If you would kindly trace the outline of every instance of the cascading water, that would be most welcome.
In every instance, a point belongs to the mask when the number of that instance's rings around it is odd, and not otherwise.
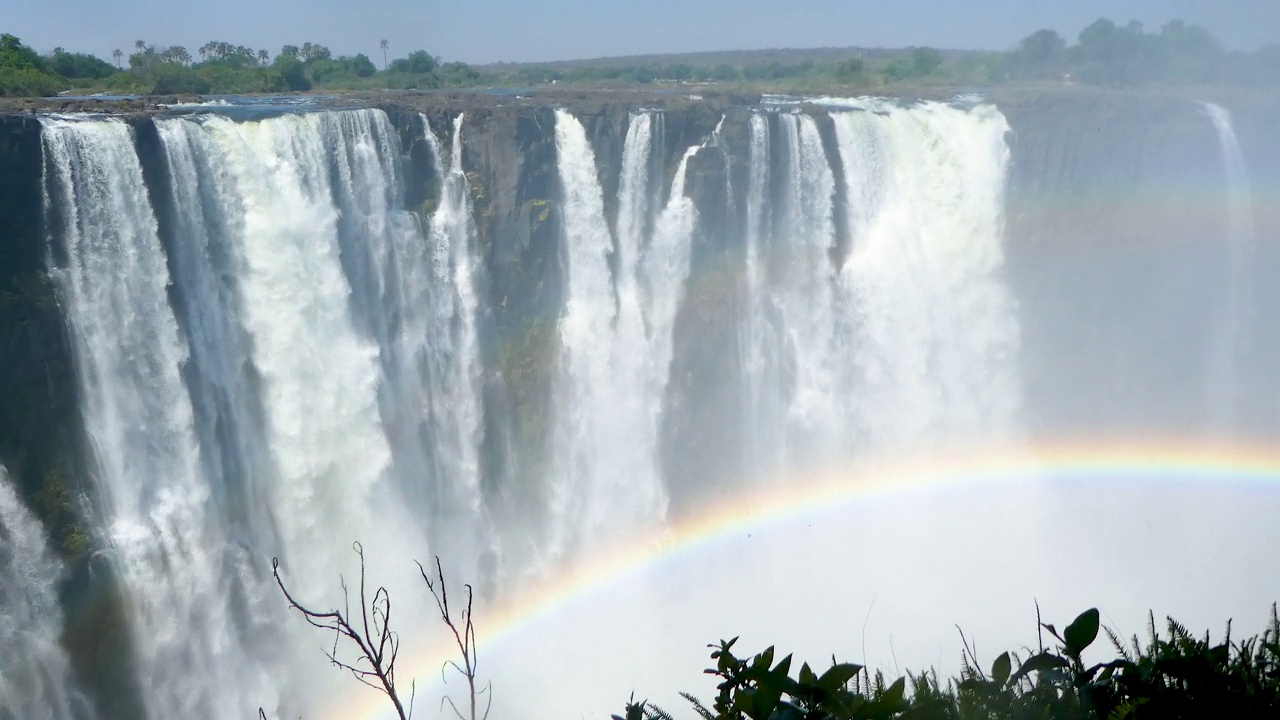
[[[1226,181],[1227,203],[1226,250],[1225,297],[1214,325],[1219,336],[1210,344],[1208,350],[1206,388],[1208,392],[1209,422],[1213,432],[1226,435],[1241,432],[1242,385],[1240,379],[1244,371],[1241,364],[1249,353],[1253,287],[1252,272],[1256,241],[1250,183],[1243,153],[1236,136],[1230,112],[1220,105],[1205,103],[1203,107],[1213,124],[1221,148]]]
[[[553,557],[663,518],[668,504],[657,455],[662,406],[672,351],[671,328],[689,266],[689,252],[696,212],[684,192],[687,163],[698,147],[690,148],[679,162],[666,206],[651,223],[643,215],[650,195],[648,174],[654,119],[646,113],[632,115],[624,147],[619,203],[616,286],[608,262],[616,247],[605,218],[603,197],[594,155],[582,125],[569,111],[556,111],[557,164],[564,197],[564,230],[568,261],[568,296],[560,327],[562,354],[552,499]]]
[[[165,294],[169,277],[142,173],[128,126],[119,120],[71,121],[43,118],[46,185],[64,265],[54,271],[76,343],[84,422],[94,448],[103,529],[125,585],[140,680],[151,717],[230,717],[275,696],[259,660],[246,650],[233,619],[234,553],[216,517],[209,513],[210,487],[202,473],[191,402],[180,373],[188,352]]]
[[[402,335],[406,344],[415,345],[415,355],[425,360],[428,381],[424,396],[428,422],[421,440],[433,457],[431,484],[438,495],[431,538],[441,554],[452,558],[451,563],[473,567],[486,554],[495,552],[481,490],[479,449],[481,429],[480,399],[482,374],[477,327],[479,303],[476,287],[475,230],[472,218],[471,188],[463,168],[463,146],[464,114],[454,118],[447,168],[444,163],[442,150],[425,116],[421,117],[437,176],[444,179],[439,207],[429,220],[429,232],[426,247],[428,266],[414,271],[426,282],[425,293],[414,292],[404,304],[406,314],[423,313],[422,324],[409,327]]]
[[[91,720],[94,716],[72,680],[69,661],[60,643],[63,629],[63,616],[58,597],[58,586],[64,569],[47,547],[43,528],[23,505],[10,484],[4,469],[0,467],[0,659],[0,720]]]
[[[935,102],[909,108],[875,103],[862,112],[833,113],[851,214],[851,249],[839,280],[853,330],[847,357],[853,357],[856,429],[864,447],[879,450],[967,440],[983,435],[988,440],[1010,439],[1017,426],[1022,391],[1019,368],[1019,330],[1016,308],[1003,277],[1003,215],[1005,176],[1010,153],[1004,137],[1009,128],[1002,114],[988,105],[966,111]]]
[[[123,585],[137,679],[149,719],[183,717],[322,716],[335,690],[314,636],[284,607],[269,572],[275,556],[297,598],[325,608],[341,603],[338,577],[353,579],[351,541],[365,542],[373,580],[389,584],[407,633],[423,594],[406,562],[439,553],[460,579],[485,581],[485,597],[518,594],[522,582],[638,530],[661,529],[671,506],[694,516],[719,496],[680,495],[670,476],[680,464],[674,438],[697,419],[724,423],[729,459],[761,477],[786,478],[818,465],[882,454],[922,454],[950,442],[1016,440],[1022,425],[1022,312],[1006,282],[1004,223],[1009,124],[994,107],[833,100],[825,107],[772,105],[728,117],[706,143],[667,153],[663,139],[707,133],[706,118],[639,110],[627,118],[620,156],[615,218],[593,143],[614,117],[588,128],[567,109],[555,112],[553,169],[546,115],[522,116],[511,145],[504,112],[440,118],[363,109],[290,114],[243,122],[212,114],[152,118],[154,138],[110,118],[42,118],[46,199],[55,280],[74,344],[83,421],[93,445],[94,525]],[[10,491],[0,488],[0,610],[25,619],[34,632],[0,637],[23,658],[19,683],[1,657],[0,716],[84,719],[60,647],[61,619],[53,597],[62,571]],[[1206,108],[1219,131],[1232,200],[1227,231],[1233,277],[1206,389],[1231,417],[1247,332],[1231,325],[1255,304],[1245,283],[1254,233],[1242,156],[1225,110]],[[549,403],[521,408],[520,422],[546,423],[546,448],[501,447],[484,433],[506,421],[504,392],[538,394],[546,384]],[[558,331],[521,378],[503,377],[504,333],[534,314]],[[534,307],[502,284],[533,251],[552,256],[529,285],[557,286],[552,307]],[[527,461],[546,476],[536,488],[511,488],[485,472]],[[733,397],[707,399],[697,378],[711,376]],[[695,332],[721,322],[738,324],[714,339]],[[404,198],[425,196],[428,212],[409,212]],[[522,151],[517,173],[502,165],[512,147]],[[730,295],[731,313],[699,304]],[[720,192],[729,202],[695,207]]]
[[[879,103],[857,110],[831,112],[841,168],[849,237],[847,254],[839,259],[835,199],[838,186],[816,122],[807,114],[775,114],[776,152],[768,116],[757,114],[749,122],[749,179],[745,227],[747,302],[743,372],[749,410],[749,451],[759,455],[751,466],[767,472],[770,462],[831,462],[856,451],[886,453],[914,445],[961,439],[980,432],[1006,436],[1014,429],[1021,390],[1017,371],[1018,327],[1012,300],[1002,280],[1002,212],[1007,152],[1004,120],[994,109],[961,110],[936,103],[904,108]],[[781,157],[780,174],[773,173],[774,157]]]
[[[385,569],[427,551],[421,528],[410,522],[391,477],[393,456],[379,409],[380,388],[414,382],[402,366],[379,362],[382,343],[393,360],[401,360],[398,327],[388,322],[359,332],[360,317],[396,318],[393,294],[406,283],[397,273],[415,268],[395,251],[422,243],[414,225],[396,214],[395,174],[385,165],[392,136],[377,110],[279,117],[252,123],[236,123],[221,117],[159,121],[169,155],[194,154],[200,173],[171,179],[176,186],[200,186],[201,204],[176,207],[177,215],[205,212],[219,218],[221,250],[236,282],[236,321],[245,339],[261,412],[267,458],[259,494],[270,513],[274,533],[251,539],[261,567],[267,556],[280,556],[286,577],[299,598],[331,598],[339,575],[353,576],[351,542],[360,540],[368,550],[370,573],[378,577],[404,578]],[[286,652],[273,654],[288,703],[309,695],[300,689],[315,681],[316,668]],[[349,251],[369,254],[348,261],[348,279],[341,258],[344,236],[358,235],[361,249],[347,236]]]
[[[773,430],[773,423],[783,413],[778,373],[781,367],[776,354],[777,344],[770,341],[775,336],[770,315],[767,278],[771,234],[770,155],[771,149],[768,116],[756,113],[750,118],[748,156],[749,176],[744,234],[744,274],[746,293],[746,313],[741,325],[740,351],[742,358],[743,393],[745,397],[746,429],[744,467],[756,468],[766,477],[778,469],[781,447]]]

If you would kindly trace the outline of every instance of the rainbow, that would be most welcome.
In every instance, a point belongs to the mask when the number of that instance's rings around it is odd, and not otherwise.
[[[1213,442],[1200,439],[1155,439],[1138,441],[1084,441],[996,447],[978,451],[943,453],[903,460],[885,460],[825,469],[773,483],[762,483],[759,492],[742,495],[696,516],[675,519],[659,532],[613,546],[528,589],[507,602],[475,608],[481,655],[526,624],[552,614],[574,599],[636,573],[653,564],[693,551],[707,544],[762,525],[841,505],[911,492],[996,486],[1030,478],[1117,477],[1165,481],[1231,478],[1232,483],[1280,487],[1280,448],[1257,442]],[[350,702],[336,706],[328,717],[337,720],[386,718],[386,698],[352,684]],[[450,645],[401,659],[399,677],[436,678],[443,663],[456,654]]]

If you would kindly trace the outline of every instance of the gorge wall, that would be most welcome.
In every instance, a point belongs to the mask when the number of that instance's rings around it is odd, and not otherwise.
[[[775,98],[425,96],[311,110],[186,108],[116,117],[0,116],[0,459],[15,501],[0,507],[0,546],[45,574],[41,644],[10,654],[3,667],[74,677],[47,717],[238,717],[259,707],[295,715],[322,704],[326,667],[295,634],[269,576],[273,556],[302,597],[327,597],[358,539],[383,578],[407,558],[440,554],[487,599],[626,533],[704,508],[718,496],[809,468],[866,455],[925,452],[943,445],[1108,434],[1267,436],[1280,429],[1278,290],[1280,99],[1062,90],[926,103],[868,100],[801,103]],[[0,717],[22,716],[35,700],[0,689]],[[0,593],[1,611],[34,606]]]

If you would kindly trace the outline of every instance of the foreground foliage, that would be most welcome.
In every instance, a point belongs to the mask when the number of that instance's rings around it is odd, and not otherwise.
[[[721,642],[710,655],[716,667],[704,671],[721,679],[715,699],[708,707],[692,695],[682,693],[703,720],[973,720],[982,719],[1139,720],[1155,718],[1280,718],[1280,623],[1273,605],[1270,626],[1261,636],[1233,641],[1229,624],[1222,642],[1194,635],[1171,618],[1162,637],[1151,617],[1148,642],[1143,646],[1135,635],[1128,646],[1110,630],[1103,629],[1117,657],[1104,663],[1086,664],[1081,655],[1100,635],[1099,612],[1094,608],[1082,614],[1060,633],[1049,623],[1039,627],[1057,642],[1054,648],[1000,655],[985,672],[967,643],[960,677],[941,684],[935,671],[889,681],[859,665],[836,663],[819,675],[805,663],[793,675],[791,655],[776,661],[772,646],[750,659],[740,659],[732,652],[737,639]],[[614,716],[614,720],[673,720],[673,715],[649,702],[629,702],[624,716]]]

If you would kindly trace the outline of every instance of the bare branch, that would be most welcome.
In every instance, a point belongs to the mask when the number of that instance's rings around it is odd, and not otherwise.
[[[437,555],[434,577],[428,574],[421,563],[417,563],[422,577],[435,602],[442,619],[452,634],[462,662],[451,660],[442,664],[442,680],[446,668],[452,668],[466,679],[468,688],[469,713],[463,714],[447,695],[441,703],[442,710],[446,700],[460,720],[487,720],[492,703],[491,684],[478,691],[476,684],[477,648],[472,613],[474,591],[470,584],[464,585],[466,592],[466,604],[460,615],[455,617],[451,612],[441,560]],[[478,696],[488,692],[487,705],[482,715],[478,712]]]
[[[303,605],[289,592],[280,575],[278,558],[272,558],[273,574],[279,587],[292,609],[297,610],[311,626],[334,632],[334,647],[325,653],[333,665],[350,673],[355,679],[387,695],[395,707],[399,720],[409,720],[409,716],[397,693],[395,682],[395,661],[398,655],[398,638],[390,629],[390,598],[385,588],[380,586],[375,592],[372,605],[367,602],[365,563],[362,546],[356,542],[353,547],[360,561],[360,620],[363,632],[349,622],[350,612],[349,595],[345,579],[341,583],[343,590],[345,611],[333,610],[325,612],[314,610]],[[338,652],[342,637],[356,648],[357,658],[349,662],[340,658]],[[377,622],[380,615],[383,619],[382,623]],[[370,622],[370,614],[375,618]]]

